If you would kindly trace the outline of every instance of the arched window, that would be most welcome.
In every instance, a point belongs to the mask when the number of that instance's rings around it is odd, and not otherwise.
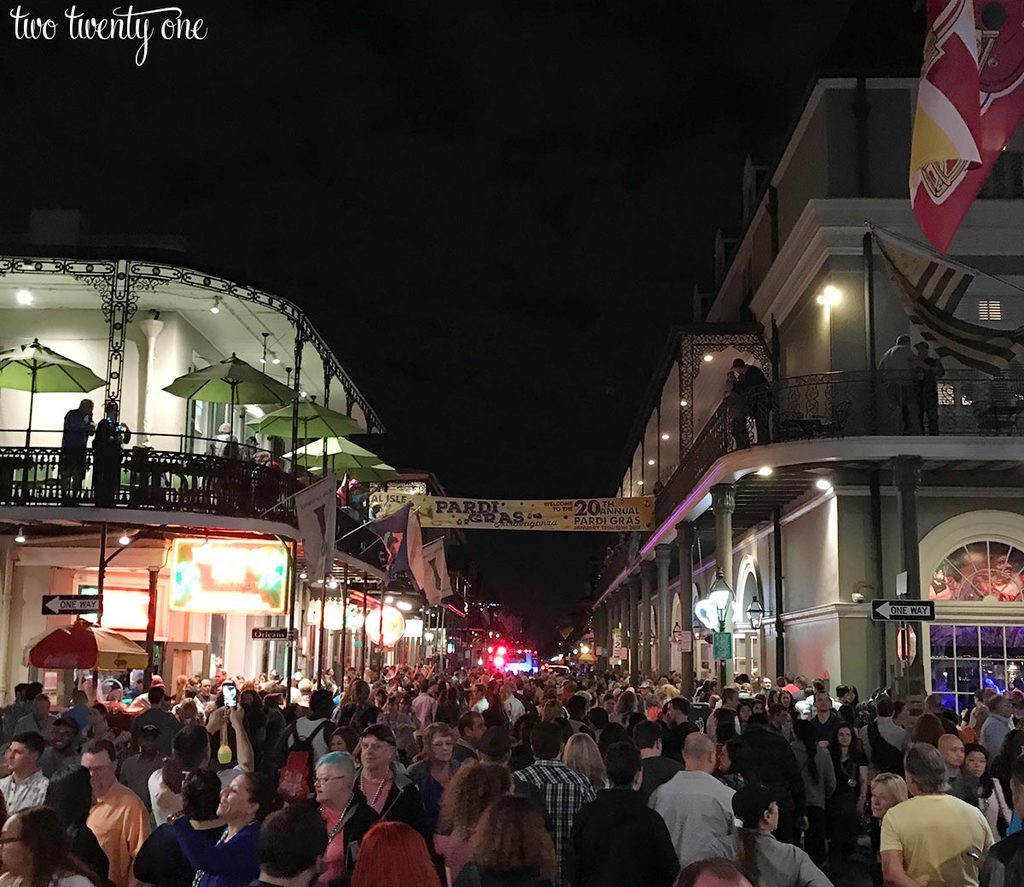
[[[1024,600],[1024,550],[1008,543],[988,539],[963,544],[947,554],[933,570],[929,596],[934,600],[1004,602]]]

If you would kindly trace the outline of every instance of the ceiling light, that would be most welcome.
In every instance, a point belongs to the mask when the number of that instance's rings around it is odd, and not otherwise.
[[[703,356],[703,361],[706,362],[711,362],[713,359],[713,355],[710,353],[705,353]]]
[[[680,407],[684,407],[688,406],[688,401],[684,399],[680,401]]]
[[[399,601],[396,605],[398,609],[402,611],[407,612],[412,610],[413,606],[412,604],[406,601]]]
[[[827,285],[824,289],[822,293],[817,296],[816,300],[818,304],[829,308],[839,303],[841,296],[840,290],[835,285]]]
[[[642,479],[637,481],[636,482],[636,483],[638,486],[642,486],[644,482]]]
[[[31,291],[26,289],[19,289],[16,293],[16,300],[19,305],[27,306],[32,305],[34,301],[34,297]]]
[[[300,391],[300,398],[305,398],[308,396],[306,391]]]
[[[383,601],[387,604],[391,604],[395,601],[392,595],[387,595]]]
[[[216,314],[220,314],[220,308],[221,300],[219,296],[216,296],[213,304],[209,309],[211,313]]]
[[[132,540],[130,536],[128,536],[127,530],[124,530],[118,540],[118,544],[122,546],[126,546],[130,544]]]
[[[280,365],[281,359],[275,355],[271,351],[271,363],[274,365]]]
[[[773,468],[769,466],[764,466],[756,470],[757,476],[763,477],[767,477],[773,475]]]
[[[817,478],[815,485],[817,489],[824,492],[828,492],[832,491],[833,487],[829,480],[826,478]]]
[[[328,589],[335,589],[339,586],[337,580],[332,578],[328,583]]]
[[[305,580],[309,577],[307,573],[304,569],[301,573],[300,571],[298,578],[301,580]]]
[[[656,464],[656,460],[654,459],[649,459],[647,462],[648,465],[652,466]]]
[[[661,438],[663,440],[669,440],[670,438],[670,434],[666,432],[667,433],[662,433]]]
[[[24,533],[23,528],[19,527],[17,534],[14,538],[14,542],[21,544],[26,542],[26,538]]]

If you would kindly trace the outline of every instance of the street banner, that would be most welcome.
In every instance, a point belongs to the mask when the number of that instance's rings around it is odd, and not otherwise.
[[[412,500],[417,508],[422,526],[437,528],[612,532],[628,532],[654,529],[654,497],[526,500],[474,499],[424,496]]]
[[[411,505],[407,504],[394,514],[369,523],[368,528],[382,539],[386,550],[388,559],[385,567],[385,588],[397,572],[405,572],[411,579],[415,588],[425,592],[427,582],[420,522]]]
[[[959,226],[1024,115],[1024,4],[1020,0],[998,3],[969,0],[927,0],[928,21],[910,161],[910,193],[914,213],[924,234],[942,253],[948,249]]]
[[[424,575],[425,581],[424,593],[431,606],[437,606],[442,599],[453,594],[448,572],[444,548],[444,540],[439,538],[423,546],[423,558],[425,565]]]
[[[627,657],[627,652],[624,646],[622,633],[621,629],[616,628],[612,630],[612,647],[611,656],[615,659],[623,659]]]
[[[337,493],[338,483],[336,477],[329,475],[323,479],[297,493],[294,498],[298,523],[307,571],[313,577],[323,577],[329,574],[333,566],[336,525]]]
[[[416,496],[423,496],[427,494],[427,485],[424,481],[392,482],[371,488],[369,499],[372,518],[378,518],[388,516],[398,510]]]

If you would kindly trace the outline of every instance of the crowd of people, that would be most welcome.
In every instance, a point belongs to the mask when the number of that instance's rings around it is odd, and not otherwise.
[[[680,694],[673,674],[641,681],[619,672],[513,676],[477,670],[436,675],[431,668],[391,667],[382,673],[346,674],[342,689],[272,674],[255,680],[179,678],[171,689],[158,680],[131,704],[94,701],[79,689],[57,713],[40,685],[21,685],[0,716],[5,739],[0,887],[214,887],[346,885],[358,887],[609,887],[632,883],[649,887],[828,887],[853,883],[851,872],[869,872],[875,883],[905,887],[1011,887],[1024,884],[1024,700],[984,690],[970,710],[958,716],[933,694],[911,727],[906,705],[882,690],[863,702],[854,687],[836,688],[790,676],[723,687],[705,681],[691,701]]]

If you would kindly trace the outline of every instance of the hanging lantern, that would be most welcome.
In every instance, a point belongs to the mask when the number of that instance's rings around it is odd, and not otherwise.
[[[400,611],[390,606],[385,606],[372,611],[367,615],[366,624],[367,637],[374,643],[386,647],[394,646],[402,636],[405,628],[405,621]]]

